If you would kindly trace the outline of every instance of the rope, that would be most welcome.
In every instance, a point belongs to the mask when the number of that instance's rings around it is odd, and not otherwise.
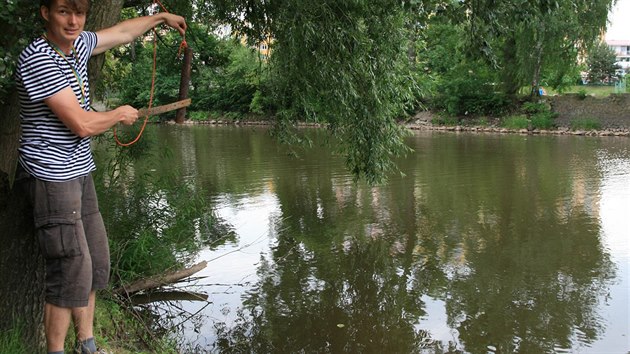
[[[126,147],[130,146],[134,144],[139,140],[143,133],[145,129],[148,122],[149,116],[149,111],[153,104],[155,85],[156,74],[157,60],[157,40],[158,34],[154,27],[153,29],[154,34],[153,43],[153,53],[152,76],[150,95],[147,112],[140,130],[138,134],[132,141],[125,143],[121,142],[118,137],[117,133],[116,126],[113,127],[114,138],[118,146]],[[182,41],[179,47],[178,52],[178,58],[183,51],[187,48],[187,44],[185,38],[185,32],[184,32]],[[169,13],[169,12],[159,0],[154,0],[154,4],[158,4],[164,12]]]

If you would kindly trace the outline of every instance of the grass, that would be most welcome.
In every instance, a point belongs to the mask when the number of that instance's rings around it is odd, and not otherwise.
[[[561,94],[577,94],[598,97],[600,98],[609,96],[611,94],[616,93],[614,85],[610,86],[580,85],[576,85],[568,88],[561,93],[555,91],[549,88],[547,91],[548,95]]]
[[[578,118],[580,119],[575,119],[570,122],[570,126],[571,130],[586,130],[588,131],[593,130],[597,130],[601,129],[601,122],[596,118]]]
[[[6,332],[0,333],[0,353],[13,354],[25,354],[33,352],[33,348],[28,348],[27,344],[23,342],[22,337],[21,331],[18,326]]]
[[[150,327],[138,316],[123,308],[115,301],[103,299],[97,295],[97,301],[94,331],[97,347],[103,349],[108,353],[125,354],[139,354],[146,353],[165,354],[178,353],[175,343],[166,336],[162,336],[151,333]],[[18,323],[10,330],[0,333],[0,354],[27,354],[40,352],[43,348],[32,348],[33,343],[25,342],[22,338],[24,333]],[[75,335],[71,327],[65,342],[65,353],[74,353]]]
[[[524,115],[512,115],[514,116],[509,116],[504,119],[502,125],[504,127],[508,129],[524,129],[528,128],[529,122],[528,118]]]
[[[436,125],[445,126],[455,126],[459,124],[459,121],[457,117],[451,116],[439,116],[432,119],[432,124]]]

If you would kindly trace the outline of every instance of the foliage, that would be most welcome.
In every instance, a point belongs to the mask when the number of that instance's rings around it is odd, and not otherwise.
[[[584,118],[579,118],[571,120],[570,125],[571,130],[599,130],[601,127],[601,123],[599,119],[592,117],[588,117]]]
[[[188,118],[192,121],[206,121],[210,115],[210,112],[206,111],[188,111]]]
[[[524,102],[522,106],[523,113],[524,112],[528,114],[534,114],[539,113],[546,112],[550,111],[550,109],[545,103],[541,102]]]
[[[254,50],[243,46],[240,42],[233,40],[226,40],[221,42],[219,47],[227,57],[226,65],[215,69],[200,68],[200,74],[205,80],[203,87],[195,93],[199,98],[199,106],[209,110],[234,111],[244,113],[248,113],[253,100],[261,82],[265,64]]]
[[[538,129],[550,129],[555,127],[555,122],[556,114],[549,112],[540,112],[535,114],[530,117],[531,123],[533,128]]]
[[[209,238],[214,217],[202,196],[189,185],[177,181],[177,171],[172,171],[173,175],[156,177],[149,174],[137,174],[125,167],[131,164],[140,157],[147,158],[146,153],[140,152],[133,153],[134,149],[143,149],[142,145],[134,145],[130,148],[118,149],[111,151],[107,148],[98,151],[99,165],[103,166],[95,176],[99,200],[108,232],[110,243],[112,262],[112,273],[116,282],[128,282],[137,278],[162,273],[171,269],[179,268],[189,263],[203,244],[203,240]],[[159,158],[160,162],[168,161],[169,152],[165,150]],[[140,141],[144,142],[151,139],[146,132]]]
[[[127,354],[155,353],[164,354],[173,354],[177,353],[176,346],[166,333],[161,332],[157,333],[150,327],[154,319],[145,318],[145,314],[138,309],[116,301],[109,297],[98,297],[95,312],[95,318],[97,318],[94,329],[95,337],[98,341],[97,345],[108,353]]]
[[[220,39],[205,26],[189,22],[188,35],[188,42],[193,51],[194,58],[191,70],[191,84],[189,96],[192,100],[191,109],[201,111],[215,111],[248,113],[256,94],[265,80],[265,64],[253,49],[243,46],[239,41],[232,39]],[[137,42],[131,47],[124,47],[117,50],[114,59],[125,65],[131,66],[131,70],[121,74],[121,70],[116,71],[123,77],[118,80],[120,88],[119,102],[139,107],[147,106],[149,101],[153,67],[153,43],[149,36],[143,40]],[[178,34],[169,32],[158,40],[156,66],[155,105],[169,103],[177,99],[179,88],[182,62],[177,55],[180,38]],[[258,103],[263,102],[259,96]]]
[[[19,54],[28,44],[31,40],[39,35],[43,32],[43,26],[40,26],[38,6],[34,6],[34,2],[30,0],[0,0],[0,31],[3,35],[0,38],[0,105],[4,105],[7,101],[8,95],[14,91],[15,83],[13,79]]]
[[[503,121],[502,126],[509,129],[526,129],[529,125],[529,121],[526,115],[513,115],[506,117]]]
[[[118,94],[126,89],[126,79],[131,75],[132,67],[132,63],[120,59],[121,49],[114,49],[105,53],[106,58],[101,73],[101,80],[94,85],[95,89],[95,95],[109,106],[111,100],[115,100]]]
[[[217,13],[254,44],[269,36],[273,38],[270,66],[271,94],[277,110],[277,129],[288,139],[289,127],[299,119],[327,123],[330,131],[341,142],[338,150],[345,155],[348,168],[358,177],[363,177],[372,182],[382,181],[387,173],[395,169],[391,158],[405,152],[406,147],[402,139],[407,132],[394,120],[405,113],[405,105],[412,101],[414,86],[406,54],[407,36],[405,25],[407,14],[401,2],[391,0],[342,2],[331,0],[314,2],[292,1],[281,3],[270,3],[262,1],[215,1]]]
[[[116,57],[128,62],[130,59],[134,62],[129,73],[120,80],[121,89],[119,96],[120,103],[129,104],[135,107],[147,107],[150,103],[153,68],[153,41],[137,41],[132,44],[134,48],[122,47],[115,51]],[[155,73],[156,77],[154,90],[153,105],[159,105],[177,101],[181,74],[181,60],[177,56],[179,41],[179,34],[168,32],[157,45]]]
[[[578,52],[583,51],[595,40],[606,27],[607,15],[613,4],[613,0],[524,0],[501,2],[490,0],[464,2],[464,12],[471,15],[467,17],[470,48],[474,56],[484,58],[500,71],[503,84],[503,92],[512,96],[523,86],[530,85],[532,94],[537,94],[538,88],[545,76],[551,74],[553,79],[547,83],[554,85],[564,82],[562,77],[575,75],[576,60]]]
[[[580,89],[579,91],[578,89],[577,95],[580,100],[584,100],[588,95],[588,93],[586,89]]]
[[[495,84],[496,80],[495,73],[482,63],[462,63],[455,67],[444,76],[438,87],[439,94],[435,97],[434,107],[443,109],[448,113],[454,115],[487,115],[492,114],[497,115],[505,112],[510,104],[509,100],[499,89]]]
[[[588,80],[592,83],[612,83],[613,79],[618,79],[616,72],[621,68],[616,62],[616,55],[613,49],[611,49],[604,41],[599,40],[590,48],[587,59],[588,71]]]
[[[524,102],[521,109],[525,114],[527,114],[530,120],[532,128],[537,129],[550,129],[555,127],[555,119],[557,114],[551,111],[551,107],[547,104],[543,102]]]

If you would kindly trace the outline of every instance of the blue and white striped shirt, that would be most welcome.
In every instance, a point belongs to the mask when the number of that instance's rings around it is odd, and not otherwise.
[[[87,174],[96,169],[90,147],[90,137],[81,138],[68,129],[43,101],[67,87],[71,87],[80,105],[85,111],[90,111],[90,94],[87,71],[87,63],[97,43],[97,35],[93,32],[82,32],[74,42],[74,52],[64,57],[59,53],[42,37],[34,40],[19,56],[16,78],[21,107],[21,133],[19,153],[19,161],[27,172],[39,179],[53,182],[70,180]],[[81,85],[74,72],[73,66],[84,85],[85,101],[82,102]]]

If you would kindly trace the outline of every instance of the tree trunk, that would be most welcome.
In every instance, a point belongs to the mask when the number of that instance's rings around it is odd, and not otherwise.
[[[43,296],[44,264],[33,231],[32,213],[19,182],[11,187],[17,161],[17,147],[19,135],[19,108],[18,95],[12,94],[3,110],[4,114],[0,116],[0,242],[0,276],[2,280],[0,284],[0,333],[5,333],[19,326],[19,330],[28,345],[40,346],[44,343],[43,328]]]
[[[125,1],[123,0],[107,0],[105,1],[92,1],[88,20],[86,25],[86,29],[92,31],[96,31],[103,28],[109,27],[119,22],[122,9]],[[91,87],[96,87],[96,85],[100,80],[100,74],[105,62],[105,54],[103,53],[91,58],[88,68],[88,73],[90,80]],[[92,97],[92,102],[94,102],[94,97]]]
[[[192,49],[186,47],[184,51],[184,56],[182,66],[180,85],[179,94],[179,99],[180,101],[188,98],[188,94],[189,90],[191,75],[192,53]],[[176,123],[180,124],[184,123],[186,114],[186,107],[179,109],[176,114]]]

